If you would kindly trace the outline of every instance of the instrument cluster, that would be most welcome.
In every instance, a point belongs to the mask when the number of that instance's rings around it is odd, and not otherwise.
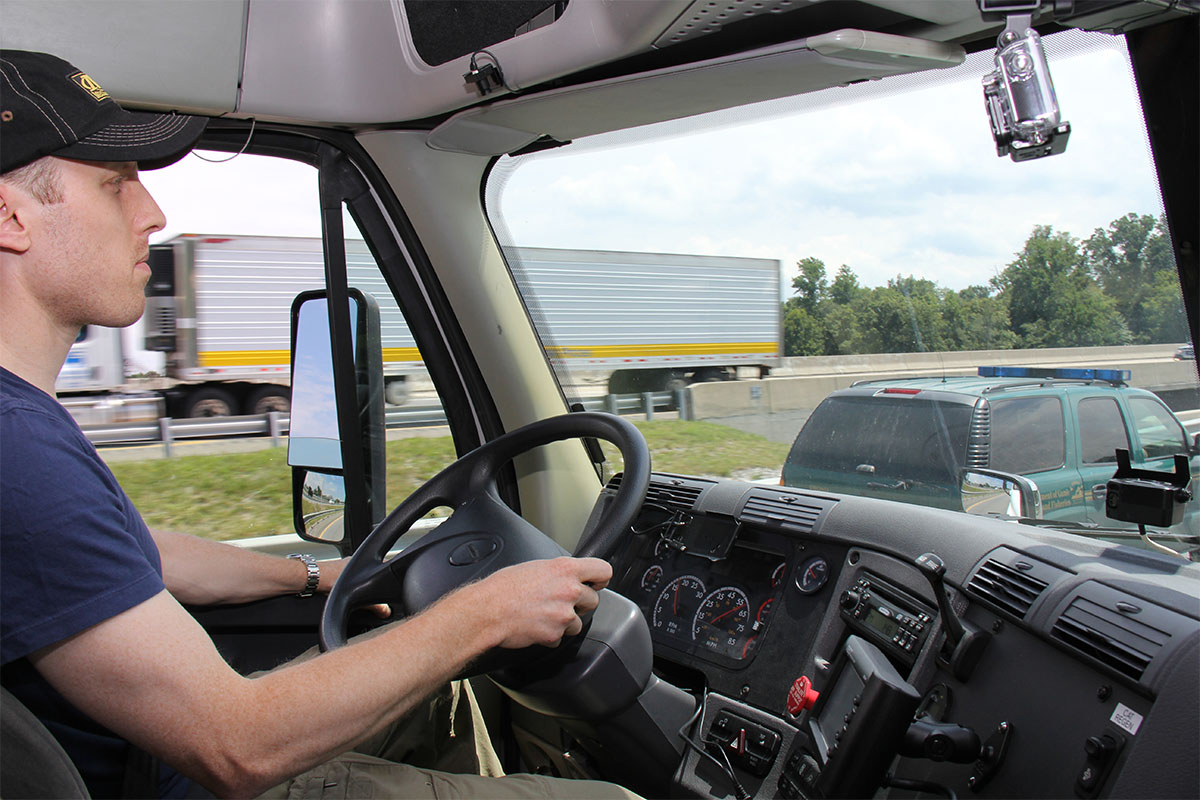
[[[638,603],[649,624],[652,638],[658,643],[685,654],[723,665],[739,667],[747,665],[754,656],[787,580],[790,569],[785,553],[791,550],[785,543],[746,542],[737,538],[732,520],[726,533],[728,544],[714,557],[711,548],[689,548],[687,522],[681,522],[678,535],[648,539],[621,581],[621,592]],[[828,573],[827,565],[806,562],[808,585],[816,586]]]

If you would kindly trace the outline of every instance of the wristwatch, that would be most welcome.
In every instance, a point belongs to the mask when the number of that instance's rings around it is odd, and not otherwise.
[[[312,596],[318,587],[320,575],[320,569],[317,560],[312,556],[306,553],[293,553],[287,555],[287,558],[292,558],[300,560],[305,564],[307,571],[307,577],[305,585],[302,591],[298,593],[298,596],[303,598]]]

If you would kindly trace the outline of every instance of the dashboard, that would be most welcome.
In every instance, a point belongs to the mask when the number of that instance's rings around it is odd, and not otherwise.
[[[953,512],[787,488],[656,473],[627,545],[616,560],[612,588],[636,604],[650,629],[656,676],[704,696],[673,783],[673,793],[698,797],[809,797],[872,796],[883,782],[889,795],[915,796],[1047,797],[1196,796],[1200,670],[1200,566],[1156,554]]]

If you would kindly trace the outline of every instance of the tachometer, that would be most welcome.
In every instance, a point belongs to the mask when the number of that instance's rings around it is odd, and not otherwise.
[[[705,583],[694,575],[684,575],[671,580],[659,596],[654,606],[652,618],[652,628],[672,636],[687,638],[689,633],[689,626],[693,620],[696,610],[704,598],[706,591]]]
[[[707,651],[740,659],[746,656],[745,644],[750,634],[751,612],[747,596],[739,587],[725,586],[713,591],[704,598],[695,615],[692,632],[693,639]]]

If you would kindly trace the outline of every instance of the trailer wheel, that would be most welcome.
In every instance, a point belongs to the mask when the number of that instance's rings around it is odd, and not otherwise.
[[[214,417],[231,416],[235,413],[236,403],[232,393],[225,389],[217,387],[203,387],[192,392],[187,397],[184,403],[184,416],[188,418]]]
[[[409,397],[409,389],[407,381],[403,378],[396,378],[385,381],[384,397],[387,404],[398,406],[405,404]]]
[[[246,401],[246,413],[253,415],[263,415],[273,411],[284,413],[290,413],[290,390],[286,387],[275,385],[262,385],[251,391]]]

